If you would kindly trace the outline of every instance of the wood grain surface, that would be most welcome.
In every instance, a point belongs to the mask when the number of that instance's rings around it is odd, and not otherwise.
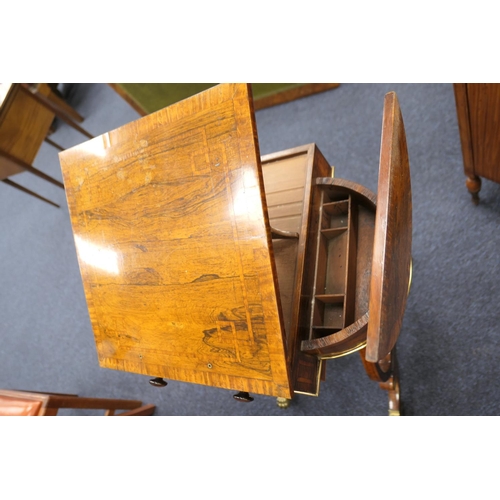
[[[474,174],[500,183],[500,149],[499,145],[500,121],[500,84],[494,83],[487,83],[477,84],[467,83],[467,89],[468,107],[469,111],[471,140],[473,149]]]
[[[466,186],[472,196],[474,202],[478,204],[482,177],[495,182],[500,182],[500,150],[498,138],[500,133],[500,83],[455,83],[454,89],[464,168],[466,179]]]
[[[313,277],[315,264],[313,256],[315,247],[313,241],[319,227],[317,211],[320,200],[320,194],[316,188],[316,179],[331,175],[331,168],[315,143],[306,145],[267,155],[262,160],[266,196],[271,226],[279,229],[297,232],[299,236],[297,240],[273,240],[274,255],[277,266],[280,294],[284,315],[285,327],[287,334],[287,359],[292,375],[293,391],[297,393],[317,394],[321,364],[317,357],[300,351],[300,342],[308,337],[309,326],[308,317],[312,297]]]
[[[370,317],[367,334],[366,361],[377,362],[387,356],[396,343],[402,324],[407,299],[410,274],[412,231],[412,205],[409,161],[404,126],[399,104],[395,93],[391,92],[385,95],[383,117],[376,216],[375,225],[373,260],[370,287],[369,310]]]
[[[313,354],[322,359],[327,359],[344,355],[365,345],[368,320],[368,298],[372,259],[374,224],[376,201],[376,195],[359,184],[344,179],[324,178],[316,180],[323,195],[319,214],[322,221],[322,229],[316,237],[316,263],[314,289],[315,293],[311,305],[309,337],[301,342],[301,349],[304,353]]]
[[[4,179],[12,175],[26,171],[15,159],[28,165],[32,164],[49,130],[55,114],[38,103],[29,92],[19,84],[12,84],[10,91],[0,108],[0,179]],[[50,94],[50,88],[46,85],[40,87],[40,94]]]
[[[285,349],[284,328],[265,197],[250,89],[247,84],[223,84],[61,153],[60,158],[81,273],[101,366],[171,379],[282,397],[292,397]]]
[[[76,409],[85,409],[106,410],[105,416],[114,416],[116,410],[129,410],[115,416],[131,416],[152,415],[155,409],[155,405],[142,405],[142,401],[136,400],[116,399],[85,397],[80,397],[76,395],[20,391],[12,390],[0,390],[0,416],[56,416],[59,410],[67,408]]]
[[[465,174],[469,177],[473,177],[475,175],[474,168],[474,162],[472,142],[471,129],[469,110],[469,106],[467,94],[467,83],[456,83],[453,85],[455,98],[460,137],[461,143],[463,161]]]

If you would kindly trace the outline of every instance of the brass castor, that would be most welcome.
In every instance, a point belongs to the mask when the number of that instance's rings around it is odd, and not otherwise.
[[[290,406],[291,400],[286,398],[281,397],[277,397],[277,404],[279,408],[285,409],[289,407]]]

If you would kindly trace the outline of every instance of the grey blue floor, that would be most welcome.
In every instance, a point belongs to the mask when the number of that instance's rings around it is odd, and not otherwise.
[[[500,185],[484,180],[480,204],[475,206],[466,190],[452,84],[342,84],[338,89],[256,112],[261,155],[313,142],[336,169],[336,176],[356,181],[376,192],[384,93],[393,90],[398,94],[406,129],[411,169],[413,197],[413,280],[398,348],[404,414],[409,416],[472,415],[498,415],[500,411],[500,230]],[[4,388],[73,393],[85,396],[137,399],[157,405],[157,416],[234,415],[304,416],[323,415],[387,415],[387,394],[367,377],[357,354],[327,362],[327,380],[322,384],[319,397],[297,396],[287,410],[280,410],[272,397],[257,396],[251,404],[234,402],[231,391],[172,381],[163,390],[148,385],[149,377],[99,368],[79,271],[64,191],[25,172],[13,179],[62,205],[59,210],[0,182],[0,386]],[[106,84],[75,84],[67,97],[85,119],[82,126],[96,136],[139,118],[138,114]],[[44,143],[33,165],[62,181],[56,148]],[[51,139],[67,148],[87,139],[61,122]]]

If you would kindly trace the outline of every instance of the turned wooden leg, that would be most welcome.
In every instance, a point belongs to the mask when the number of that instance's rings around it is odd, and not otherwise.
[[[480,177],[476,176],[468,176],[466,179],[466,186],[472,197],[473,202],[477,205],[479,202],[479,192],[481,188],[481,181]]]
[[[51,183],[63,189],[64,189],[64,185],[59,181],[48,175],[16,157],[10,154],[0,150],[0,157],[4,157],[7,160],[17,165],[23,169]]]

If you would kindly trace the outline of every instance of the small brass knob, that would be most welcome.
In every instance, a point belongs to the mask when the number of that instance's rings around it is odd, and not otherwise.
[[[233,394],[233,398],[238,401],[243,402],[247,402],[245,403],[251,402],[255,399],[251,397],[248,392],[243,392],[241,391],[234,395]]]
[[[157,387],[163,387],[167,386],[167,382],[163,379],[159,377],[157,377],[155,378],[150,380],[149,383],[154,386]]]

